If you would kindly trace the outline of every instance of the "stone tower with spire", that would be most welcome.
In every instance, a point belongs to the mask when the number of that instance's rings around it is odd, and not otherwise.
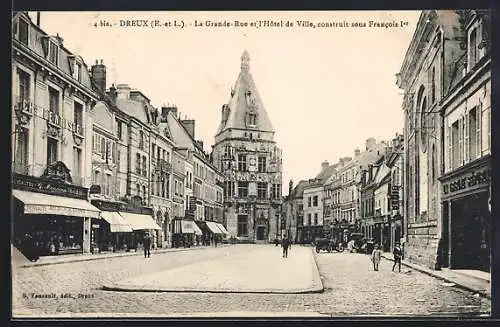
[[[250,72],[250,54],[245,50],[241,57],[240,71],[236,82],[231,90],[228,102],[221,107],[221,121],[215,137],[215,142],[212,155],[214,163],[225,176],[224,194],[225,214],[224,220],[230,235],[246,241],[267,242],[281,236],[280,215],[280,207],[282,199],[282,151],[278,148],[274,139],[275,133]]]

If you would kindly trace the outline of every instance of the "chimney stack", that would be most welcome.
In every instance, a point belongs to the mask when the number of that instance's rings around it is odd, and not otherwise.
[[[112,84],[109,90],[109,93],[108,94],[112,101],[115,102],[116,102],[117,95],[117,91],[114,85],[115,84]]]
[[[41,13],[38,11],[36,14],[36,24],[39,28],[40,26],[40,22],[41,18],[40,20],[41,16],[40,18]]]
[[[97,89],[97,91],[103,94],[106,92],[106,67],[101,59],[100,65],[96,59],[96,63],[91,68],[91,78],[94,85]]]
[[[117,98],[120,99],[130,99],[130,94],[131,88],[126,84],[119,84],[116,86],[117,90]]]
[[[202,140],[197,140],[196,142],[201,149],[204,150],[203,145],[204,147],[204,144]]]
[[[288,195],[291,196],[293,189],[293,180],[290,180],[289,183],[289,190]]]
[[[373,148],[376,144],[376,139],[372,137],[366,140],[366,150],[369,150]]]
[[[354,153],[356,158],[357,157],[360,155],[360,149],[355,149]]]

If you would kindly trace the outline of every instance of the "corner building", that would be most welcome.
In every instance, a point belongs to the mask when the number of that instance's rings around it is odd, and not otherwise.
[[[213,150],[213,161],[216,166],[225,176],[224,193],[224,206],[227,228],[230,235],[241,241],[253,242],[258,241],[263,242],[273,240],[279,233],[279,225],[281,208],[282,168],[282,151],[277,146],[274,140],[275,132],[250,72],[250,56],[245,50],[241,58],[241,70],[230,95],[228,103],[223,105],[221,122],[216,135]]]

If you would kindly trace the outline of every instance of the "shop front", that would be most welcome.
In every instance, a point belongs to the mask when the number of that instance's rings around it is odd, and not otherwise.
[[[190,247],[199,243],[196,242],[197,237],[202,237],[203,233],[194,220],[190,219],[180,219],[178,218],[173,220],[172,241],[172,247],[176,248],[181,247]]]
[[[455,269],[475,269],[490,272],[490,237],[491,215],[489,204],[491,183],[490,174],[490,156],[486,156],[447,174],[440,178],[442,186],[442,208],[443,212],[442,235],[440,244],[439,259],[440,266]]]
[[[143,243],[147,232],[151,238],[156,231],[161,231],[162,229],[155,221],[153,218],[153,213],[152,208],[134,205],[134,204],[125,203],[121,205],[120,211],[118,211],[119,215],[123,218],[123,221],[131,227],[132,231],[132,247],[136,250],[143,247]],[[155,247],[154,242],[150,246]]]
[[[98,224],[92,224],[97,228],[93,228],[94,242],[99,251],[110,251],[114,252],[119,251],[129,251],[133,244],[133,230],[130,224],[126,222],[119,212],[126,204],[121,202],[98,200],[90,200],[93,205],[101,210],[101,215],[102,221]]]
[[[92,220],[99,221],[101,211],[88,202],[88,189],[71,184],[72,180],[68,170],[63,162],[58,162],[49,166],[41,177],[36,177],[17,174],[12,175],[13,227],[14,244],[23,252],[23,240],[28,237],[32,239],[35,246],[36,253],[40,256],[85,253],[91,253],[91,236]]]

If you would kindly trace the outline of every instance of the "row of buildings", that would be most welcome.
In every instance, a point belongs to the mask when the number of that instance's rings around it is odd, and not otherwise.
[[[319,237],[336,236],[345,240],[351,233],[363,233],[366,238],[372,238],[387,250],[400,240],[403,231],[402,226],[402,202],[403,134],[398,134],[389,142],[378,142],[373,138],[367,139],[364,150],[356,149],[353,157],[344,157],[334,164],[330,164],[326,161],[321,164],[320,172],[313,178],[306,180],[301,180],[296,186],[290,181],[288,194],[284,201],[283,210],[284,218],[284,229],[298,243],[308,243]]]
[[[281,197],[281,152],[273,142],[274,134],[250,74],[248,52],[242,56],[242,70],[228,103],[222,107],[222,120],[212,153],[204,151],[203,141],[196,139],[194,119],[181,119],[176,106],[155,107],[144,93],[125,84],[107,86],[106,67],[101,59],[89,68],[81,57],[66,48],[61,37],[48,35],[40,27],[40,14],[35,22],[24,11],[13,15],[12,62],[12,171],[14,237],[19,241],[26,234],[32,235],[44,253],[56,247],[59,254],[77,252],[136,247],[146,232],[152,233],[154,246],[164,247],[206,242],[222,234],[251,240],[266,239],[274,232],[270,217],[277,218],[271,208],[278,208]],[[224,198],[229,203],[224,210]]]
[[[333,227],[347,232],[360,231],[368,238],[373,238],[387,252],[401,237],[406,258],[433,269],[448,268],[490,271],[491,245],[491,56],[491,14],[489,10],[424,10],[421,15],[397,78],[397,84],[404,92],[404,132],[389,143],[377,143],[372,139],[367,140],[365,152],[355,151],[354,157],[341,158],[335,165],[322,164],[321,172],[314,178],[300,182],[294,187],[291,182],[283,208],[286,219],[284,228],[298,241],[309,241]]]

